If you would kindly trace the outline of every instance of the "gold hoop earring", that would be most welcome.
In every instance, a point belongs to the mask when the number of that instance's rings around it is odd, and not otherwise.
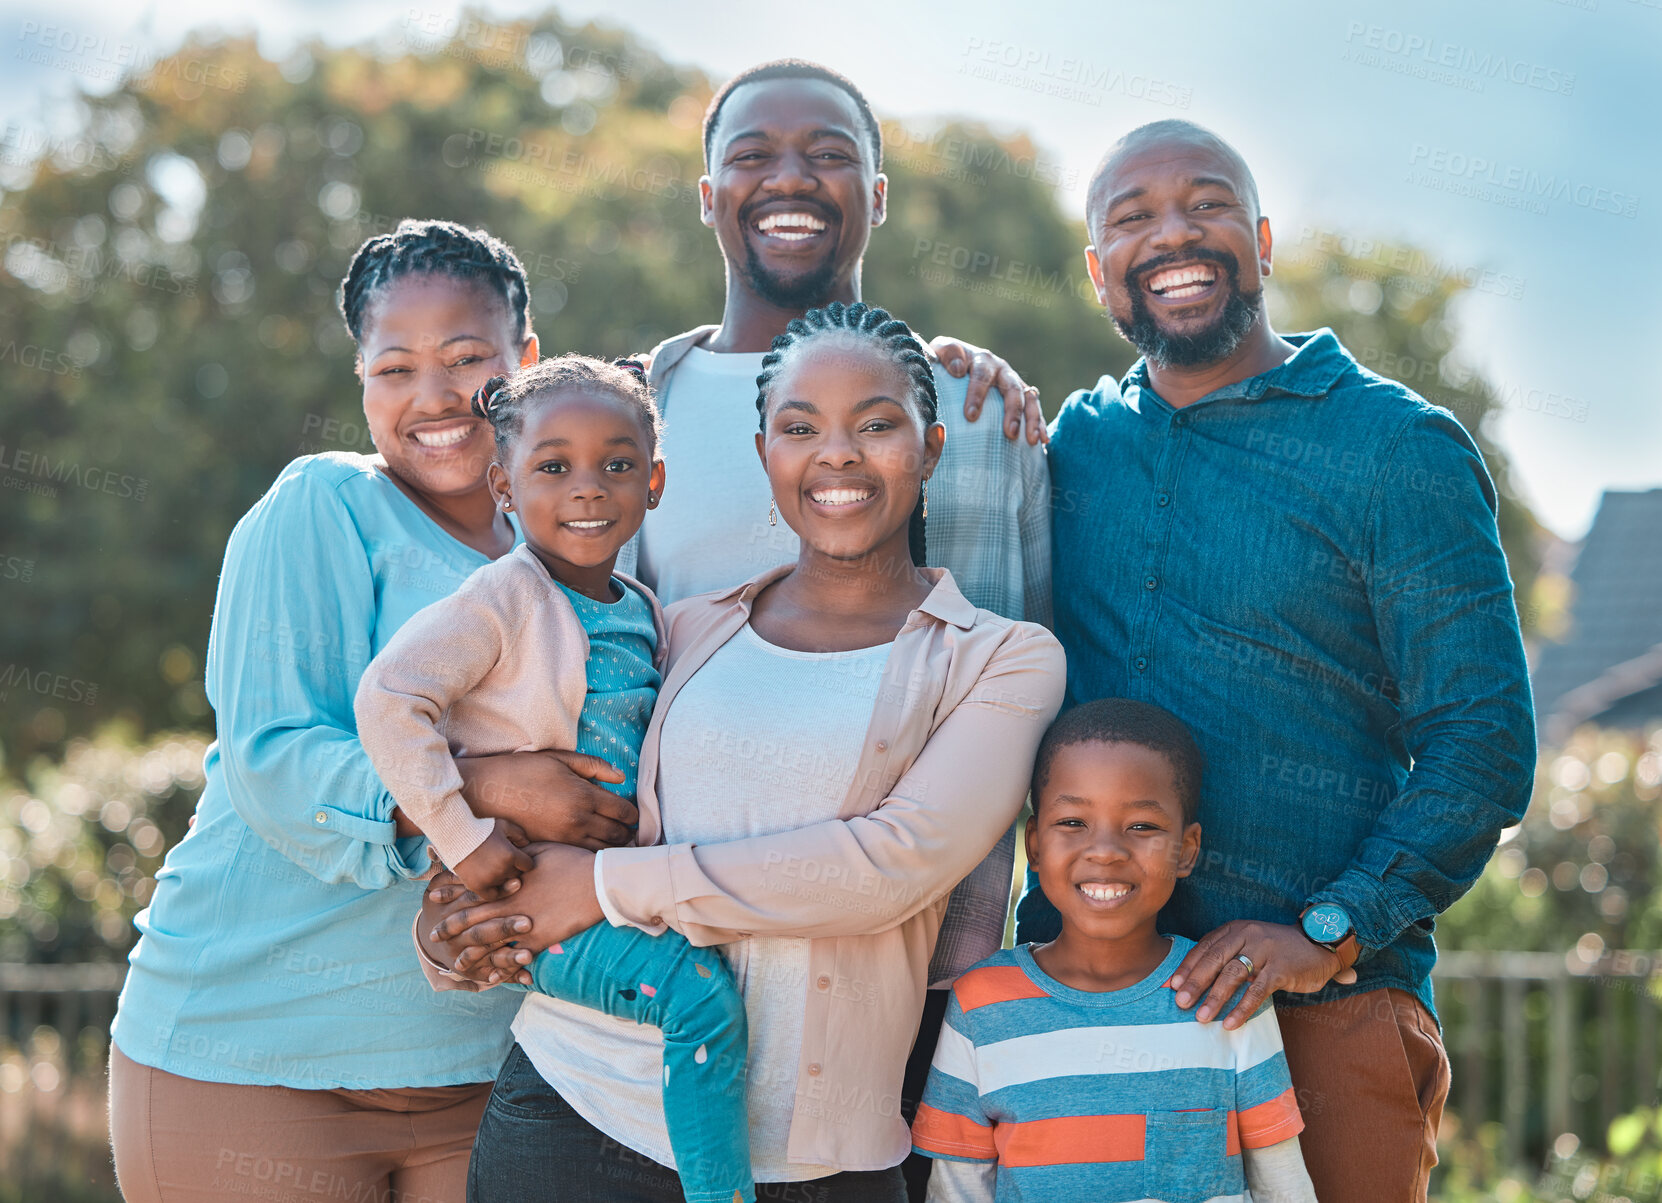
[[[921,505],[921,517],[926,519],[928,510],[927,507],[927,477],[923,482],[922,486]]]
[[[769,525],[773,526],[777,525],[777,519],[776,500],[770,497],[769,521]]]

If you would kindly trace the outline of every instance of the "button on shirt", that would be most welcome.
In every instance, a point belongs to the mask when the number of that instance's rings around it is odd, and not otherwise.
[[[1495,525],[1496,494],[1475,444],[1449,413],[1359,366],[1329,330],[1286,337],[1297,349],[1282,365],[1176,409],[1155,393],[1140,361],[1117,389],[1110,378],[1070,398],[1052,428],[1055,629],[1067,652],[1069,703],[1119,695],[1162,704],[1190,724],[1206,756],[1200,863],[1178,887],[1164,917],[1166,929],[1195,939],[1232,918],[1292,923],[1310,900],[1335,900],[1351,914],[1363,951],[1356,985],[1283,999],[1305,1003],[1393,985],[1431,1005],[1432,919],[1469,888],[1493,851],[1500,829],[1520,819],[1530,793],[1535,747],[1528,678],[1511,588]],[[1030,876],[1017,939],[1047,939],[1060,922]]]

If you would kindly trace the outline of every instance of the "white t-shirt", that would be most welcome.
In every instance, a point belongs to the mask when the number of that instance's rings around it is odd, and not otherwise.
[[[767,835],[838,818],[857,767],[892,643],[847,652],[803,653],[769,645],[747,623],[680,690],[666,716],[661,735],[658,784],[666,843],[714,843]],[[584,1119],[619,1143],[673,1168],[662,1104],[663,1041],[659,1030],[532,993],[514,1023],[514,1034],[538,1071]],[[749,1031],[747,1094],[753,1171],[757,1182],[800,1181],[836,1173],[835,1168],[787,1160],[808,989],[809,940],[770,934],[721,946],[744,995]]]
[[[771,493],[767,477],[752,444],[759,428],[755,381],[761,370],[763,353],[715,353],[695,347],[677,364],[660,399],[666,413],[666,433],[661,453],[666,463],[666,484],[659,508],[648,513],[642,528],[637,574],[666,606],[683,598],[739,584],[778,564],[796,560],[799,540],[785,523],[768,524]]]

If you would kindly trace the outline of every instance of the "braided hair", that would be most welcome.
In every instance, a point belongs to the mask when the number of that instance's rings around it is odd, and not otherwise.
[[[661,428],[661,417],[643,366],[636,360],[620,359],[610,362],[569,352],[508,374],[491,377],[472,397],[472,412],[492,424],[498,461],[505,463],[513,441],[523,430],[525,410],[532,398],[570,388],[613,395],[634,409],[647,434],[648,455],[655,459]]]
[[[757,405],[761,427],[765,432],[767,404],[774,381],[795,350],[819,335],[834,334],[853,336],[870,343],[907,372],[911,401],[926,428],[938,422],[938,398],[932,363],[918,339],[904,322],[893,317],[888,311],[859,302],[849,305],[836,301],[824,307],[811,309],[787,325],[785,332],[774,339],[757,378]],[[909,545],[914,565],[925,565],[926,544],[922,492],[919,501],[912,511],[909,529]]]
[[[361,343],[369,308],[393,281],[412,274],[441,274],[472,281],[501,298],[514,324],[516,343],[523,343],[530,330],[528,287],[526,274],[512,247],[486,232],[446,221],[405,219],[391,232],[365,240],[354,256],[340,290],[339,307],[353,340]]]

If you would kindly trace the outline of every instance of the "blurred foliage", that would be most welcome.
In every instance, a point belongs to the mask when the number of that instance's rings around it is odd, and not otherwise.
[[[407,215],[445,217],[488,228],[518,248],[531,278],[534,316],[546,350],[626,353],[721,313],[723,276],[718,246],[697,215],[701,115],[712,86],[702,73],[664,63],[622,31],[570,24],[555,13],[504,25],[476,16],[438,31],[416,10],[372,45],[342,50],[314,44],[280,63],[261,58],[252,40],[191,41],[105,95],[79,98],[68,135],[47,139],[36,161],[0,163],[0,357],[7,398],[0,420],[0,484],[5,488],[0,577],[8,621],[0,629],[0,748],[15,767],[113,719],[137,733],[212,725],[200,682],[217,570],[230,527],[293,456],[325,449],[368,451],[348,340],[332,299],[354,247]],[[951,122],[924,130],[888,125],[891,209],[866,262],[866,294],[928,333],[948,332],[1005,352],[1056,407],[1071,389],[1126,369],[1134,356],[1103,320],[1082,271],[1083,226],[1055,203],[1062,171],[1029,141]],[[1433,270],[1381,276],[1376,255],[1353,258],[1321,246],[1277,265],[1272,299],[1281,329],[1332,325],[1348,344],[1430,393],[1424,366],[1448,359],[1462,277]],[[1478,378],[1434,390],[1478,435],[1504,491],[1509,472],[1484,430],[1492,400]],[[1521,590],[1534,576],[1533,519],[1508,491],[1501,526]]]
[[[61,763],[37,758],[22,785],[0,781],[0,962],[90,962],[122,959],[133,942],[133,915],[148,902],[164,852],[184,835],[203,782],[202,763],[208,740],[196,733],[169,733],[135,744],[127,731],[110,727],[91,740],[72,740]]]
[[[1436,934],[1439,948],[1568,952],[1580,971],[1592,967],[1612,951],[1662,948],[1662,727],[1647,736],[1588,727],[1579,731],[1563,749],[1543,751],[1532,803],[1522,823],[1504,833],[1501,848],[1473,889],[1439,919]]]

